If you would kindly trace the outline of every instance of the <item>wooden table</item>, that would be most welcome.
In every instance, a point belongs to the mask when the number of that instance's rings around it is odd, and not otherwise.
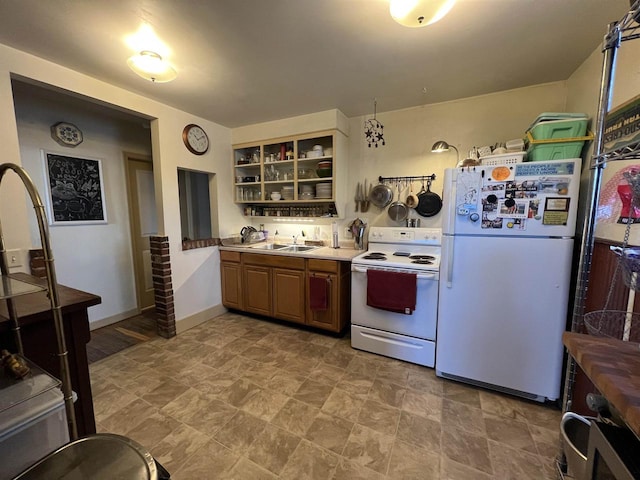
[[[76,417],[79,437],[96,432],[93,404],[86,348],[90,335],[87,308],[102,303],[99,296],[64,286],[58,285],[59,300],[64,323],[66,345],[69,352],[68,356],[72,389],[78,396],[75,406]],[[38,292],[13,298],[20,323],[25,356],[30,360],[54,376],[60,379],[60,371],[54,322],[46,292]],[[9,346],[15,352],[14,336],[11,330],[12,323],[9,319],[5,300],[0,300],[0,345]],[[46,282],[27,274],[12,274],[17,278],[33,283],[39,283],[46,286]]]
[[[565,332],[563,336],[563,342],[571,355],[600,392],[620,414],[629,428],[640,438],[640,349],[637,343],[625,342],[619,340],[569,332]]]

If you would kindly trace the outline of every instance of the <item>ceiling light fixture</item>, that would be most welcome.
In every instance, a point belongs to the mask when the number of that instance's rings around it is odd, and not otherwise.
[[[404,26],[411,27],[421,27],[435,23],[444,17],[452,8],[457,0],[390,0],[390,14],[395,21]]]
[[[459,157],[459,153],[458,149],[454,146],[449,144],[446,141],[440,140],[433,144],[431,151],[433,153],[439,153],[448,152],[452,148],[456,151],[457,155],[457,159],[456,166],[457,166],[460,160]]]
[[[174,80],[177,76],[176,70],[157,53],[149,50],[143,50],[138,54],[131,57],[127,60],[128,66],[137,74],[142,77],[155,83],[164,83]]]

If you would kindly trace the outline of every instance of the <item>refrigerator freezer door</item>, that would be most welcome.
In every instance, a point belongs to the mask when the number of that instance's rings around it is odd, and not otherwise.
[[[501,166],[479,166],[470,171],[466,169],[449,169],[445,170],[444,191],[445,211],[443,217],[443,234],[529,237],[535,236],[556,237],[573,237],[575,233],[581,166],[580,158],[547,162],[532,162]]]
[[[557,399],[559,395],[563,355],[562,334],[566,327],[573,239],[564,239],[454,236],[451,240],[443,238],[442,265],[447,265],[454,250],[450,287],[446,281],[440,282],[439,311],[436,348],[436,374],[492,386],[533,399]]]

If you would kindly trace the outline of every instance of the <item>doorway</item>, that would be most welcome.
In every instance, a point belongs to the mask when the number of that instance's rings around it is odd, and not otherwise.
[[[129,212],[136,291],[139,312],[155,307],[149,236],[157,234],[157,219],[152,159],[148,156],[129,153],[125,153],[124,158],[127,177],[127,191],[129,203]]]

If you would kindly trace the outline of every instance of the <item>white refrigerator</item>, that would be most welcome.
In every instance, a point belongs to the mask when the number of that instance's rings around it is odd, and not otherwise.
[[[539,401],[559,399],[563,359],[562,333],[566,330],[581,163],[580,159],[544,162],[530,162],[499,166],[481,166],[446,170],[444,181],[444,207],[435,368],[438,376],[469,383]]]

